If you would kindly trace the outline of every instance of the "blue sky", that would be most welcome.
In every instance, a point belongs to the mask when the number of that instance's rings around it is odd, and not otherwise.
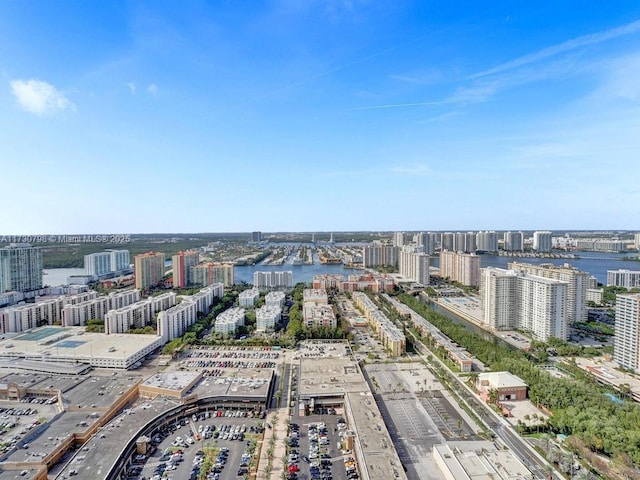
[[[630,1],[482,2],[459,2],[326,0],[133,2],[38,1],[3,0],[0,21],[0,184],[3,196],[0,234],[269,231],[536,229],[637,229],[640,216],[640,3]]]

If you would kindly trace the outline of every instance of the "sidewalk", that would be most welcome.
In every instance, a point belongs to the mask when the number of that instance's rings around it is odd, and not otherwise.
[[[257,468],[256,480],[278,480],[282,479],[287,467],[285,455],[286,453],[286,443],[288,431],[288,425],[289,415],[288,408],[284,407],[270,413],[265,419],[265,429],[264,436]],[[271,457],[271,468],[268,473],[269,459],[269,451],[273,441],[273,453]],[[266,427],[268,423],[272,428]]]

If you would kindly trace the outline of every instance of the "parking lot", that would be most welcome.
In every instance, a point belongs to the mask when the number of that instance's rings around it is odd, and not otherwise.
[[[338,425],[338,421],[341,417],[337,415],[312,415],[303,417],[295,416],[291,418],[291,425],[298,425],[290,429],[289,445],[288,450],[289,480],[339,480],[356,479],[357,475],[348,478],[344,460],[351,454],[344,455],[338,447],[338,443],[340,439],[340,431]]]
[[[248,472],[251,464],[251,456],[262,427],[263,420],[244,416],[245,412],[231,410],[214,412],[209,413],[209,419],[203,412],[195,416],[182,417],[167,424],[152,435],[152,440],[158,441],[157,449],[146,461],[142,458],[129,467],[130,479],[173,479],[178,480],[198,478],[201,469],[206,467],[206,455],[213,450],[213,456],[207,478],[213,480],[234,480]]]

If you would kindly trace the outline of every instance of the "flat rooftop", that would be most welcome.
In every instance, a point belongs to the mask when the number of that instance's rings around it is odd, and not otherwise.
[[[151,345],[160,338],[156,335],[113,334],[109,335],[98,333],[86,333],[84,327],[57,327],[52,326],[36,329],[8,339],[0,341],[0,357],[16,357],[26,355],[31,358],[40,358],[44,363],[49,358],[63,359],[68,358],[70,362],[80,357],[88,359],[94,358],[122,359],[128,357],[142,349]]]
[[[215,396],[232,399],[250,399],[256,401],[266,401],[268,394],[271,380],[274,374],[274,369],[244,368],[239,368],[232,370],[226,370],[224,375],[215,377],[204,377],[192,391],[192,393],[197,394],[199,398]]]
[[[171,390],[176,392],[180,392],[194,381],[200,374],[196,372],[177,372],[161,372],[153,375],[144,381],[141,386],[145,387],[158,388],[167,390]]]

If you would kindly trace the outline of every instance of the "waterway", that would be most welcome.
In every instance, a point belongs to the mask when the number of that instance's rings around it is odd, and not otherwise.
[[[300,282],[311,283],[314,275],[325,274],[340,274],[344,276],[361,273],[363,270],[348,268],[341,264],[324,264],[317,263],[313,265],[300,265],[292,266],[291,264],[277,265],[267,265],[239,266],[234,267],[234,275],[236,283],[245,282],[252,284],[254,271],[293,271],[293,284]],[[50,286],[66,285],[69,276],[74,275],[85,275],[85,270],[81,268],[61,268],[57,269],[44,269],[43,284]]]
[[[607,274],[607,270],[627,269],[636,271],[640,270],[640,262],[627,260],[622,260],[626,257],[637,257],[638,253],[575,252],[581,258],[573,259],[557,259],[520,257],[512,257],[484,254],[480,256],[480,268],[489,267],[508,268],[508,263],[515,262],[528,263],[537,265],[545,263],[550,263],[556,265],[568,264],[578,269],[596,277],[599,282],[606,286]],[[439,266],[439,256],[432,260],[432,266]]]
[[[627,269],[632,270],[640,270],[640,262],[636,261],[623,260],[623,258],[638,255],[631,253],[621,253],[577,252],[580,258],[576,259],[520,258],[484,254],[480,256],[480,268],[491,266],[506,269],[509,262],[521,262],[534,264],[551,263],[558,265],[566,263],[590,274],[596,277],[600,283],[606,284],[607,270]],[[347,268],[341,264],[322,264],[318,262],[312,265],[268,265],[236,266],[234,272],[236,283],[242,282],[253,283],[253,274],[257,271],[293,271],[293,284],[300,282],[311,283],[314,275],[321,274],[340,274],[344,276],[361,272],[361,270]],[[54,286],[66,284],[67,278],[72,275],[81,275],[85,273],[83,268],[63,268],[61,269],[46,269],[43,281],[45,285]],[[431,262],[432,266],[439,266],[439,257],[434,257]]]

